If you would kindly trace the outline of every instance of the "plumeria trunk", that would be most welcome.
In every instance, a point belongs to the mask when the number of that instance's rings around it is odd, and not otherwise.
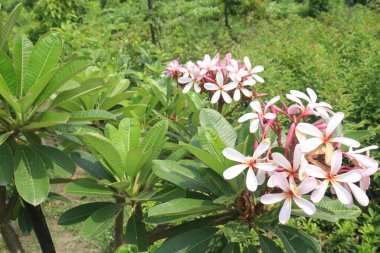
[[[156,40],[155,31],[154,31],[155,29],[153,23],[154,25],[153,8],[153,0],[148,0],[148,4],[149,18],[150,29],[151,35],[151,39],[153,44],[156,45]]]
[[[224,6],[224,16],[225,26],[228,28],[230,28],[228,17],[228,0],[223,0]]]
[[[115,248],[117,248],[123,244],[124,242],[123,230],[124,220],[124,206],[116,218],[115,223]],[[125,203],[125,200],[126,199],[117,197],[116,199],[116,203],[122,205]]]
[[[48,227],[46,221],[45,217],[42,210],[41,205],[34,206],[26,202],[24,202],[25,209],[26,209],[30,219],[32,223],[33,229],[39,242],[41,249],[43,253],[56,253],[53,241]]]
[[[4,241],[7,247],[10,251],[12,253],[21,253],[25,252],[19,239],[17,234],[14,230],[10,223],[6,202],[6,187],[4,186],[0,186],[0,231]]]

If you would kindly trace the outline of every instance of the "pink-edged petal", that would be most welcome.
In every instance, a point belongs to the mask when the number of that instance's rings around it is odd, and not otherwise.
[[[370,176],[376,173],[378,169],[377,167],[371,167],[373,168],[368,168],[363,171],[361,171],[362,175],[362,177],[366,176]]]
[[[250,69],[251,71],[251,63],[248,57],[244,57],[244,61],[245,65],[249,71]]]
[[[243,163],[246,161],[245,156],[238,151],[232,148],[226,148],[223,150],[223,154],[227,159],[238,162]]]
[[[331,105],[325,102],[319,102],[318,105],[319,106],[327,108],[332,110],[333,109]]]
[[[246,179],[246,185],[248,189],[249,190],[253,192],[256,191],[258,184],[256,177],[254,173],[253,169],[249,168],[251,169],[248,169],[248,171]]]
[[[229,83],[223,86],[223,90],[228,91],[232,90],[236,88],[238,84],[236,82],[232,82],[230,83]]]
[[[294,95],[290,94],[286,94],[287,99],[292,101],[300,105],[303,105],[302,101],[297,97]]]
[[[282,173],[278,173],[274,179],[274,181],[275,185],[281,188],[284,192],[288,192],[290,190],[290,186],[288,181],[284,174]]]
[[[291,90],[290,93],[291,94],[299,98],[301,98],[305,100],[310,103],[311,101],[309,97],[304,93],[297,90]]]
[[[252,77],[257,81],[261,83],[264,83],[265,82],[263,78],[260,76],[256,74],[252,74]]]
[[[193,80],[192,78],[184,77],[180,77],[178,80],[179,83],[184,84],[194,81]]]
[[[297,144],[294,150],[293,159],[293,169],[298,170],[301,164],[301,161],[303,157],[303,154],[301,150],[301,145],[299,144]]]
[[[325,180],[321,183],[323,184],[318,185],[316,189],[312,192],[311,196],[311,200],[315,203],[317,203],[321,201],[324,196],[328,186],[329,181],[327,180]]]
[[[252,73],[259,73],[263,71],[264,71],[264,67],[260,65],[259,66],[255,66],[252,70]]]
[[[368,189],[370,185],[370,177],[368,176],[364,176],[360,181],[360,188],[364,191],[368,190]]]
[[[331,139],[331,142],[337,142],[345,145],[351,147],[355,147],[355,148],[360,146],[360,143],[357,141],[353,139],[344,137],[336,137]]]
[[[260,114],[262,113],[262,110],[261,105],[259,101],[253,101],[250,103],[250,107],[256,112]]]
[[[218,102],[220,98],[221,92],[220,90],[217,90],[212,97],[211,102],[213,104],[217,103]]]
[[[243,115],[238,119],[239,124],[240,123],[245,122],[245,121],[253,119],[257,119],[258,117],[259,116],[255,113],[247,113]]]
[[[350,153],[361,153],[375,149],[378,149],[378,146],[374,145],[373,145],[360,149],[354,151],[350,151]]]
[[[320,138],[314,137],[316,138],[312,138],[304,140],[301,145],[302,145],[301,148],[302,152],[307,153],[308,153],[314,150],[319,147],[319,146],[323,144],[323,142]]]
[[[213,83],[205,83],[204,86],[206,90],[218,90],[220,87]]]
[[[349,183],[357,182],[361,180],[362,176],[361,172],[358,170],[352,170],[352,171],[342,174],[336,176],[335,179],[336,181],[341,182],[351,182]]]
[[[362,166],[366,168],[377,168],[378,166],[378,162],[375,160],[367,156],[359,154],[355,154],[351,153],[349,155],[355,160]]]
[[[276,118],[276,114],[272,113],[266,113],[263,117],[268,120],[275,119]]]
[[[193,85],[193,83],[192,82],[188,83],[185,87],[184,86],[183,93],[188,93],[192,87]]]
[[[276,96],[273,98],[266,104],[264,112],[265,111],[267,111],[267,109],[278,101],[280,100],[280,96]]]
[[[284,203],[280,211],[279,218],[280,223],[285,224],[287,223],[290,217],[291,211],[291,198],[286,198],[288,199],[285,199]]]
[[[275,162],[283,168],[287,170],[291,170],[292,168],[290,163],[281,153],[275,152],[276,153],[272,153],[272,157]]]
[[[251,121],[250,126],[250,133],[254,133],[258,130],[259,124],[259,119],[254,119],[256,120]]]
[[[341,184],[336,182],[332,182],[332,185],[334,189],[337,196],[341,203],[345,204],[349,204],[350,203],[352,198],[351,198],[350,194]]]
[[[254,152],[253,157],[253,159],[256,159],[266,152],[270,147],[271,144],[270,139],[264,139],[259,145]]]
[[[260,170],[267,171],[271,171],[275,170],[277,166],[271,163],[257,163],[253,166],[256,168]]]
[[[294,115],[295,114],[301,109],[299,105],[297,104],[293,104],[290,106],[289,107],[287,111],[290,115]]]
[[[299,123],[297,126],[297,130],[305,134],[316,137],[321,138],[323,138],[323,134],[318,128],[311,124],[307,123]]]
[[[359,203],[363,206],[367,206],[369,203],[369,199],[368,197],[363,190],[356,185],[352,183],[348,183],[348,185],[351,191],[355,198],[358,202]]]
[[[339,150],[337,150],[333,152],[331,159],[331,172],[333,175],[337,174],[340,169],[341,169],[342,163],[342,152]]]
[[[317,100],[317,96],[315,92],[310,88],[308,88],[306,89],[309,96],[311,100],[311,102],[315,103]]]
[[[314,177],[310,177],[306,179],[298,186],[298,190],[301,195],[307,194],[308,193],[312,191],[316,188],[318,184],[317,185],[317,181]]]
[[[231,167],[225,170],[223,173],[224,178],[228,180],[234,178],[243,172],[247,167],[248,166],[244,164],[240,164]]]
[[[265,181],[266,175],[266,171],[262,170],[258,170],[256,176],[258,184],[258,185],[262,185]]]
[[[223,91],[221,92],[222,94],[223,100],[228,104],[230,104],[232,102],[232,98],[231,97],[227,92]]]
[[[234,92],[233,98],[235,101],[239,101],[241,98],[241,93],[239,89],[236,89]]]
[[[279,202],[283,200],[287,197],[285,193],[274,193],[272,194],[267,194],[263,195],[260,199],[260,202],[266,205],[273,204]]]
[[[305,167],[305,169],[306,171],[309,176],[319,178],[326,178],[327,176],[327,172],[320,168],[320,167],[310,164]]]
[[[331,136],[331,135],[341,122],[342,121],[344,117],[344,113],[342,112],[338,112],[334,114],[329,121],[326,130],[326,136]]]
[[[309,215],[313,215],[316,211],[316,208],[314,204],[302,198],[294,197],[293,199],[297,206],[301,208],[305,213]]]
[[[219,86],[223,86],[224,82],[224,80],[222,72],[217,72],[216,77],[216,81]]]

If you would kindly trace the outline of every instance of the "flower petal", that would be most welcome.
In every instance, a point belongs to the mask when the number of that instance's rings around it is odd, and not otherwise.
[[[245,156],[238,151],[232,148],[231,148],[228,147],[223,150],[223,154],[227,159],[238,162],[243,163],[246,161],[245,158]]]
[[[244,57],[244,61],[245,65],[249,71],[250,69],[251,71],[251,63],[248,57]]]
[[[240,123],[245,122],[245,121],[253,119],[258,118],[258,115],[255,113],[247,113],[243,115],[238,119],[239,124]]]
[[[255,66],[252,70],[253,73],[259,73],[263,71],[264,71],[264,67],[259,65],[260,66]]]
[[[188,83],[185,87],[184,86],[183,93],[188,93],[192,87],[193,85],[193,83],[192,82]]]
[[[310,177],[306,179],[298,186],[298,189],[299,193],[303,195],[308,193],[314,190],[317,186],[317,181],[314,177]]]
[[[260,76],[256,74],[252,74],[252,77],[257,81],[261,83],[264,83],[265,82],[263,78]]]
[[[307,174],[312,177],[321,178],[326,178],[327,176],[327,172],[320,168],[320,167],[310,164],[305,167],[305,169]]]
[[[333,189],[334,189],[337,196],[341,203],[345,204],[349,204],[351,202],[351,198],[350,194],[341,184],[336,182],[332,182]]]
[[[242,88],[241,91],[244,95],[244,96],[249,97],[253,96],[252,95],[251,91],[245,88]]]
[[[258,184],[256,177],[254,173],[253,169],[249,168],[251,169],[248,169],[248,171],[246,179],[246,185],[248,189],[249,190],[253,192],[256,191]]]
[[[275,170],[277,166],[271,163],[257,163],[253,166],[256,168],[260,170],[267,171],[271,171]]]
[[[266,113],[263,117],[268,120],[275,119],[276,118],[276,114],[272,113]]]
[[[284,201],[284,203],[280,211],[279,218],[280,223],[284,224],[287,223],[290,217],[291,211],[291,200],[292,199],[288,198]]]
[[[280,96],[276,96],[273,98],[266,104],[264,112],[265,111],[267,111],[267,109],[278,101],[280,100]]]
[[[256,100],[257,101],[253,101],[250,103],[250,107],[256,112],[260,114],[262,113],[262,110],[260,102]]]
[[[320,138],[318,138],[314,137],[316,138],[311,138],[303,141],[301,145],[302,145],[301,148],[302,152],[307,153],[308,153],[314,150],[320,146],[323,142]]]
[[[272,194],[267,194],[263,195],[260,199],[260,202],[267,205],[269,204],[273,204],[278,202],[281,201],[286,198],[286,194],[284,193],[274,193]]]
[[[305,100],[310,103],[311,101],[309,97],[304,93],[300,91],[296,90],[291,90],[290,93],[291,94],[299,98],[301,98]]]
[[[326,136],[331,136],[331,135],[341,122],[342,121],[344,117],[344,113],[342,112],[336,112],[329,121],[326,130]]]
[[[361,180],[362,176],[361,172],[358,170],[352,170],[352,171],[342,174],[336,176],[335,179],[336,181],[343,182],[348,182],[352,183],[357,182]]]
[[[358,202],[359,203],[363,206],[367,206],[369,203],[369,199],[368,197],[363,190],[356,185],[352,183],[348,183],[348,185],[351,191],[355,198]]]
[[[305,134],[316,137],[321,138],[323,138],[323,134],[318,128],[311,124],[307,123],[299,123],[297,126],[297,130]]]
[[[225,170],[223,174],[224,178],[228,180],[231,179],[235,178],[237,176],[248,167],[248,166],[244,164],[240,164],[231,167]]]
[[[230,83],[229,83],[223,86],[223,90],[228,91],[232,90],[236,88],[238,84],[236,82],[232,82]]]
[[[340,169],[341,169],[342,163],[342,152],[339,150],[335,150],[337,151],[334,151],[332,156],[331,159],[331,172],[333,175],[337,174]]]
[[[212,97],[211,102],[213,104],[214,104],[219,101],[221,93],[221,91],[219,90],[217,90]]]
[[[312,192],[311,196],[311,200],[315,203],[317,203],[321,201],[324,196],[328,186],[329,181],[328,180],[324,180],[321,185],[320,185]]]
[[[256,176],[258,184],[258,185],[262,185],[264,183],[266,176],[266,171],[264,170],[258,170]]]
[[[217,83],[220,87],[223,86],[224,82],[224,80],[222,72],[218,71],[220,72],[217,72],[216,77],[216,81]]]
[[[179,83],[184,84],[194,81],[193,80],[192,78],[184,77],[180,77],[178,80]]]
[[[200,93],[201,91],[201,89],[198,83],[194,83],[194,89],[196,93]]]
[[[293,199],[297,206],[301,208],[305,213],[309,215],[313,215],[316,211],[316,208],[314,204],[310,202],[305,199],[301,198],[295,197]]]
[[[336,137],[331,139],[331,142],[337,142],[345,145],[351,147],[355,147],[355,148],[360,146],[360,143],[357,141],[353,139],[344,137]]]
[[[281,153],[275,152],[276,153],[272,153],[272,157],[275,162],[283,168],[285,168],[287,170],[291,170],[292,168],[290,163]]]
[[[235,101],[239,101],[241,98],[241,93],[239,89],[236,89],[234,92],[233,98]]]
[[[317,96],[315,92],[311,88],[307,88],[306,90],[311,100],[311,102],[315,103],[317,100]]]
[[[355,160],[362,166],[365,168],[377,168],[378,166],[378,162],[375,160],[367,156],[359,154],[355,154],[351,153],[349,155]]]
[[[250,124],[250,133],[254,133],[258,130],[259,124],[259,119],[257,119],[253,120]]]
[[[274,179],[274,181],[275,185],[281,188],[284,192],[288,192],[290,190],[290,186],[288,181],[285,175],[283,174],[285,173],[278,173]]]
[[[253,157],[253,159],[256,159],[266,152],[270,147],[271,144],[270,139],[264,139],[259,145],[254,152]]]
[[[226,103],[229,104],[232,102],[232,98],[231,97],[227,92],[223,91],[221,91],[222,95],[223,98]]]
[[[219,88],[220,87],[213,83],[205,83],[204,86],[206,90],[218,90]]]

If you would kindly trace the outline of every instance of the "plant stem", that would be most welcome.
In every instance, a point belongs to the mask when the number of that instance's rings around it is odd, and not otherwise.
[[[221,98],[218,102],[218,106],[217,111],[220,113],[222,113],[223,108],[223,104],[224,104],[222,99]]]
[[[124,206],[118,215],[115,220],[115,249],[116,249],[124,243],[123,229],[124,225]],[[116,197],[116,203],[119,204],[123,204],[125,203],[125,199],[120,197]]]
[[[33,229],[36,235],[43,253],[56,253],[53,241],[42,210],[41,205],[34,206],[24,201],[24,205],[32,223]]]

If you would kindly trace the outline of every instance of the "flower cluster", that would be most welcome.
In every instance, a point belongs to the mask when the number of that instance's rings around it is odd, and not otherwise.
[[[189,92],[192,88],[197,93],[207,92],[211,98],[211,103],[225,103],[230,104],[232,100],[239,101],[243,99],[251,99],[261,96],[257,94],[253,88],[256,82],[264,83],[264,79],[257,74],[265,70],[262,66],[258,66],[252,67],[251,63],[248,57],[244,57],[243,63],[231,58],[231,54],[227,54],[222,61],[219,58],[219,53],[213,59],[209,55],[205,55],[203,60],[196,61],[196,64],[190,61],[183,65],[182,65],[176,60],[169,63],[164,73],[166,76],[170,76],[177,81],[178,85],[182,88],[184,93]]]
[[[286,95],[287,99],[294,103],[288,107],[285,103],[279,104],[280,97],[278,96],[262,103],[257,100],[252,101],[249,107],[253,110],[243,115],[237,121],[241,123],[249,120],[250,131],[260,142],[256,141],[253,145],[254,151],[253,156],[245,156],[232,148],[227,148],[222,152],[226,158],[239,163],[223,171],[225,179],[233,179],[246,170],[246,185],[249,191],[260,191],[261,195],[260,200],[263,204],[273,204],[284,200],[279,216],[279,221],[284,224],[290,219],[292,201],[308,215],[313,215],[316,211],[315,203],[321,202],[329,187],[331,194],[336,195],[340,202],[348,206],[352,206],[355,198],[360,205],[368,206],[369,200],[366,194],[370,181],[370,176],[378,171],[378,163],[369,156],[369,150],[379,148],[374,146],[353,150],[361,146],[359,142],[353,139],[345,137],[340,126],[345,114],[341,112],[335,113],[330,105],[324,102],[317,102],[317,94],[308,87],[307,94],[294,90]],[[281,115],[290,121],[290,126],[287,132],[286,142],[282,144],[283,126],[277,118]],[[270,140],[269,130],[278,137],[274,140]],[[270,151],[276,146],[277,153]],[[303,197],[307,194],[311,195],[307,198]],[[259,127],[263,131],[258,131]]]

